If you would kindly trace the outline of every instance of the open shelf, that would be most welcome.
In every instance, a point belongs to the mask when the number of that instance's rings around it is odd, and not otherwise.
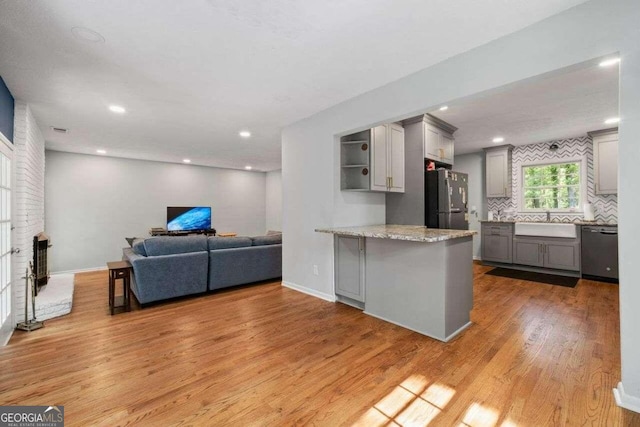
[[[370,188],[370,170],[371,132],[370,129],[353,134],[344,136],[340,139],[341,147],[341,189],[345,191],[368,191]]]

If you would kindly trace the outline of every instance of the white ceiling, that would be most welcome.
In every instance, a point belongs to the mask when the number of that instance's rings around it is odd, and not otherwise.
[[[112,0],[100,2],[81,0],[0,0],[0,74],[15,97],[29,103],[42,129],[49,149],[92,154],[100,147],[113,156],[177,162],[188,156],[196,164],[235,168],[251,165],[258,170],[280,169],[280,130],[285,126],[338,103],[510,33],[576,5],[585,0],[367,0],[289,0],[188,0]],[[70,29],[84,26],[104,36],[104,42],[92,43],[75,37]],[[118,116],[106,110],[109,104],[123,105],[128,113]],[[249,129],[254,135],[248,140],[239,139],[238,130]],[[70,128],[66,136],[54,133],[49,126]]]
[[[506,139],[497,145],[503,144],[522,145],[572,137],[585,136],[587,132],[617,126],[603,123],[606,119],[618,116],[619,82],[619,71],[617,65],[605,68],[598,66],[598,60],[524,81],[461,101],[449,103],[447,111],[433,111],[432,114],[459,128],[455,133],[455,151],[457,155],[479,151],[483,148],[493,146],[492,139],[499,136]]]

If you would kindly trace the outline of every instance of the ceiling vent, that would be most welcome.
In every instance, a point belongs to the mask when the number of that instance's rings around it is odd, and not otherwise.
[[[68,133],[69,130],[65,128],[55,127],[52,126],[51,129],[52,130],[57,133],[61,133],[64,134]]]

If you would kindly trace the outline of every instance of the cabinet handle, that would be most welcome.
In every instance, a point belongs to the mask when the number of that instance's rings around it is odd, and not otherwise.
[[[393,177],[390,177],[390,188],[393,188]]]

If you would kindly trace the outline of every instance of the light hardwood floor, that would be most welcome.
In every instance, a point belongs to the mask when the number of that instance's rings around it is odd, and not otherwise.
[[[283,426],[309,424],[324,426],[351,425],[514,426],[579,425],[640,426],[640,415],[616,407],[611,390],[620,379],[618,289],[615,285],[583,280],[573,289],[484,275],[486,268],[475,264],[473,326],[448,345],[373,318],[345,305],[329,303],[280,286],[279,282],[238,288],[109,316],[107,302],[107,272],[77,274],[73,313],[63,318],[47,321],[44,329],[30,333],[16,332],[8,345],[0,350],[0,403],[6,405],[65,405],[66,426],[125,425]]]

